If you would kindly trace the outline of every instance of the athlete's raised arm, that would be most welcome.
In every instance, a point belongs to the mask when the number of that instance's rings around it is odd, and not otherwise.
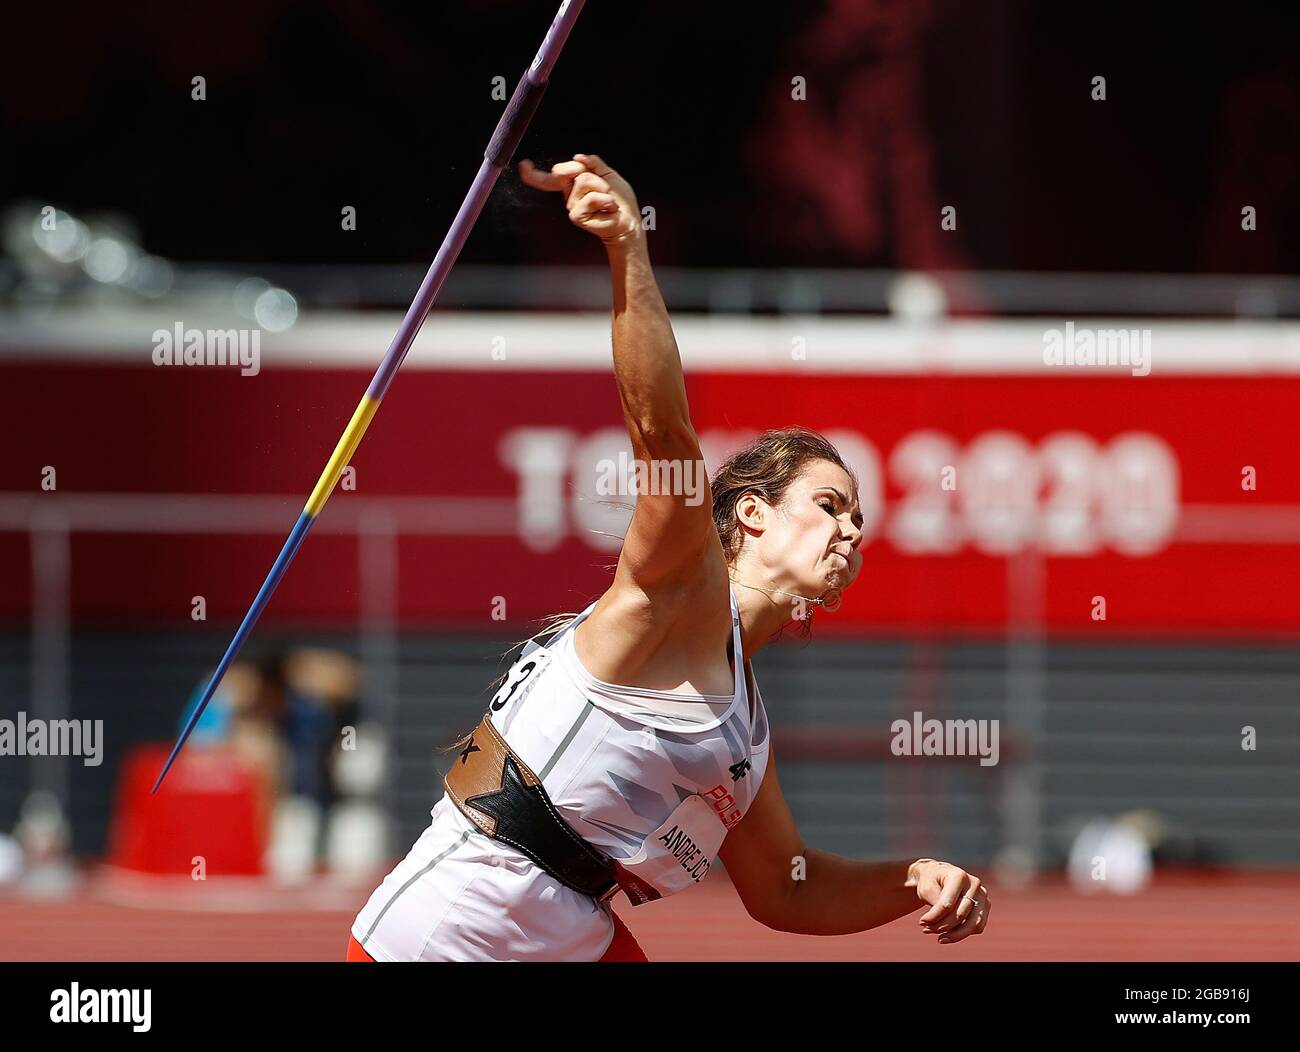
[[[678,585],[699,575],[706,547],[716,549],[718,570],[722,565],[721,550],[712,524],[710,492],[697,437],[691,422],[680,357],[664,301],[654,278],[637,200],[629,183],[596,155],[579,154],[544,173],[526,160],[520,164],[521,179],[535,188],[564,193],[571,222],[601,239],[608,255],[613,289],[613,351],[615,378],[638,472],[638,500],[618,569],[645,589]]]

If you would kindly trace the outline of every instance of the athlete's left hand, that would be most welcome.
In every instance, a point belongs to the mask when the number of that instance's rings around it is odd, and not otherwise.
[[[936,934],[940,944],[949,944],[983,932],[990,914],[990,902],[987,890],[978,877],[948,863],[930,859],[919,859],[909,867],[907,886],[916,888],[918,897],[932,907],[919,918],[920,929],[927,934]]]

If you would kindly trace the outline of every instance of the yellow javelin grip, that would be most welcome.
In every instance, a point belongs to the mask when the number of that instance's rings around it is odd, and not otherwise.
[[[379,406],[379,401],[365,395],[358,405],[317,483],[304,507],[304,514],[313,519],[325,505],[339,478],[362,439]]]

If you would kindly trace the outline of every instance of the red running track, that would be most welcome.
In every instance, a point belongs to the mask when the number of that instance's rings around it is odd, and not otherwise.
[[[993,915],[987,934],[945,947],[915,930],[918,913],[871,932],[827,939],[770,932],[747,917],[724,873],[715,872],[701,887],[662,902],[631,908],[620,896],[614,904],[652,961],[874,961],[981,960],[1085,961],[1124,960],[1300,960],[1300,873],[1159,874],[1150,889],[1136,897],[1078,895],[1057,878],[1020,890],[992,885]],[[101,876],[87,882],[73,900],[45,901],[0,896],[0,960],[268,961],[273,960],[342,961],[350,921],[371,890],[317,885],[310,890],[274,891],[261,884],[224,887],[152,881],[148,878],[112,879]]]

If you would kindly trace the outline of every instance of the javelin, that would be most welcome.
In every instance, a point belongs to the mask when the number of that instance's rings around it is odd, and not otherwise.
[[[181,733],[150,793],[155,794],[232,662],[238,654],[339,479],[354,454],[475,223],[502,170],[509,164],[548,84],[551,71],[586,0],[563,0],[537,55],[516,88],[497,125],[476,176],[436,256],[369,385],[273,565]]]

